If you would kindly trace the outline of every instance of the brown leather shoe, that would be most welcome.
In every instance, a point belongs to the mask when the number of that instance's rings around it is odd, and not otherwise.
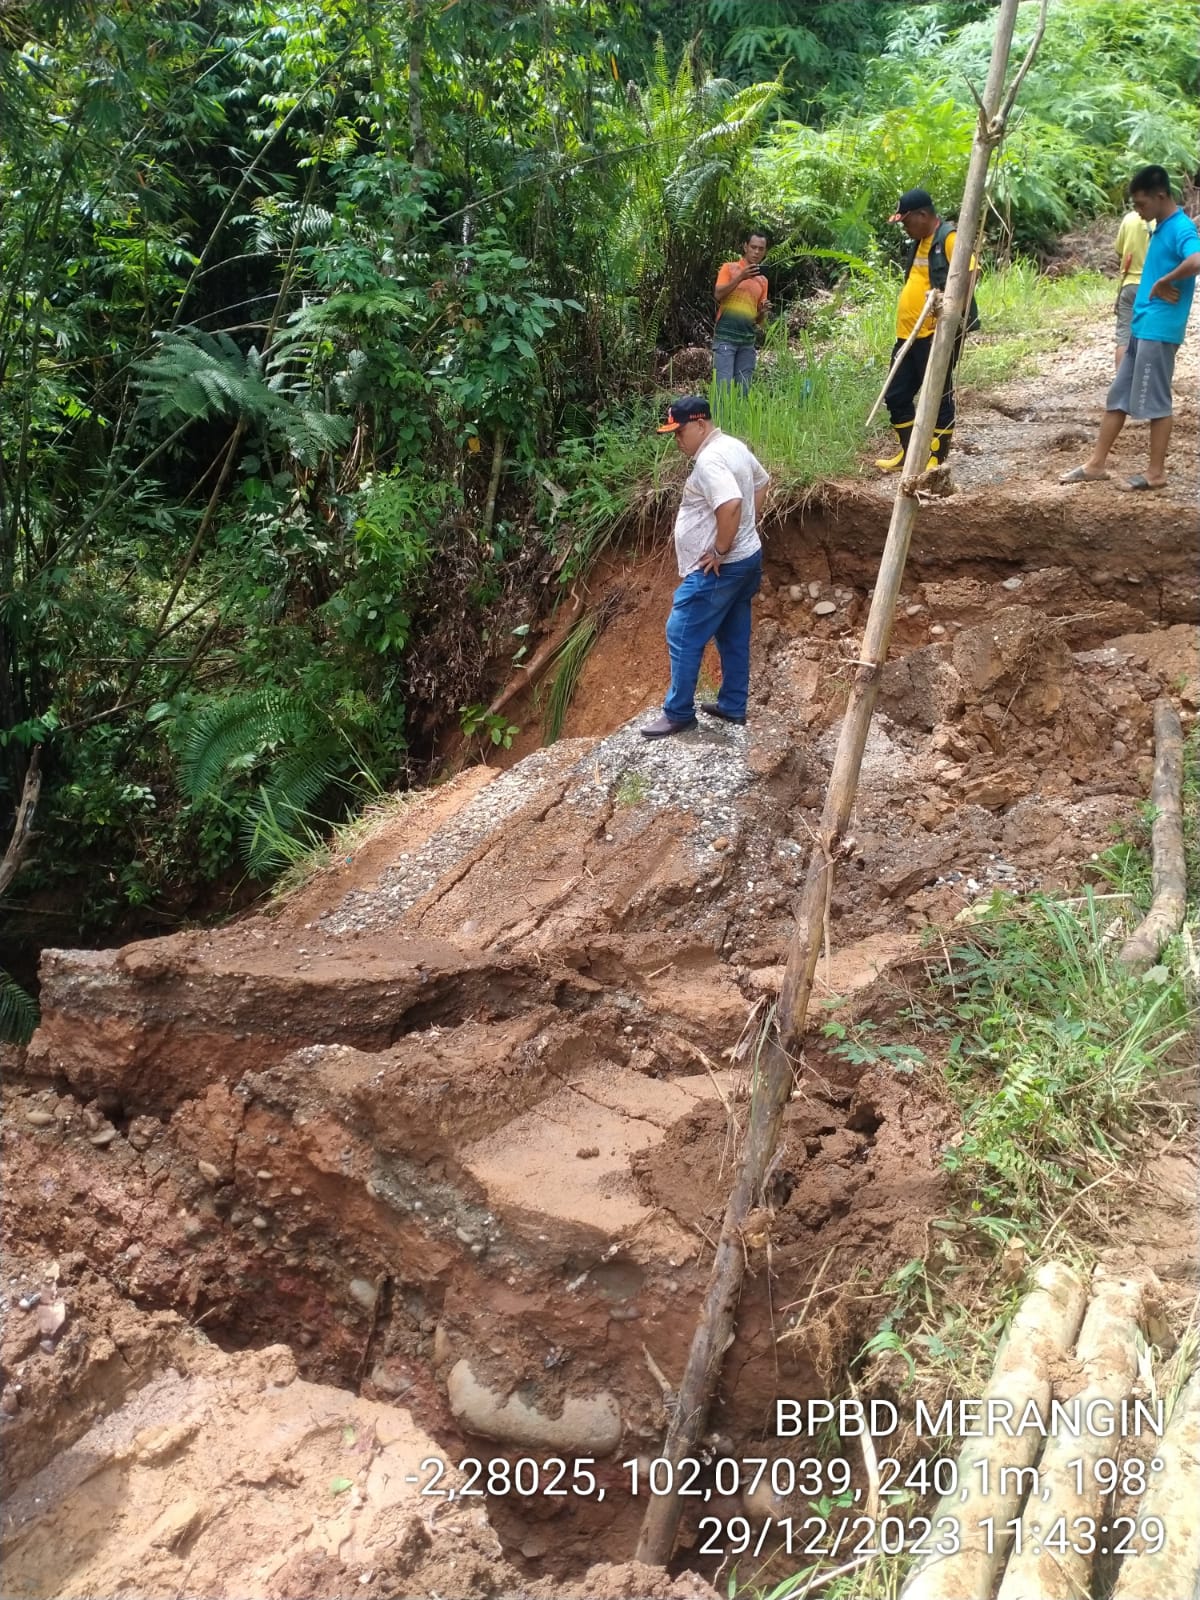
[[[737,717],[723,710],[715,703],[703,703],[699,704],[699,710],[704,713],[735,725],[744,726],[747,720],[745,716]]]
[[[683,732],[696,726],[696,721],[695,717],[683,722],[675,721],[663,714],[654,721],[644,726],[639,730],[642,736],[648,738],[660,738]]]

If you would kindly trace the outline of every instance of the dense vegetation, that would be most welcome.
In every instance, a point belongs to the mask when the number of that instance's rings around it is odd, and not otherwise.
[[[309,825],[427,765],[447,726],[500,735],[479,709],[533,621],[585,565],[628,505],[637,422],[655,390],[661,352],[706,335],[713,272],[750,214],[775,232],[779,300],[850,270],[861,303],[898,248],[884,220],[900,187],[926,180],[952,209],[963,175],[990,30],[988,4],[756,4],[547,0],[306,0],[304,5],[251,0],[31,0],[0,12],[0,827],[6,832],[34,744],[46,769],[38,851],[11,894],[70,909],[66,926],[94,936],[132,909],[183,909],[196,885],[276,870]],[[1059,0],[993,188],[995,245],[1027,249],[1118,201],[1130,167],[1153,158],[1182,171],[1196,144],[1197,41],[1190,0]]]

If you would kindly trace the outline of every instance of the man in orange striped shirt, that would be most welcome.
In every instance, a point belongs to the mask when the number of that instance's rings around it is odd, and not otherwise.
[[[737,383],[743,394],[747,392],[757,361],[756,336],[769,308],[768,284],[760,266],[768,248],[767,236],[752,230],[743,242],[741,259],[721,266],[715,288],[717,317],[712,346],[714,374],[718,383]]]

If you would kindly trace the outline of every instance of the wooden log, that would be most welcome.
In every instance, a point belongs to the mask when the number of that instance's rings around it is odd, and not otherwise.
[[[911,1575],[901,1592],[901,1600],[988,1600],[1006,1552],[1003,1526],[1015,1518],[1026,1483],[1021,1473],[1032,1465],[1044,1442],[1037,1430],[1010,1435],[999,1429],[989,1436],[969,1437],[958,1457],[957,1488],[942,1498],[932,1518],[936,1530],[945,1518],[956,1524],[960,1534],[958,1551],[947,1555],[931,1553]],[[1088,1299],[1084,1284],[1069,1266],[1053,1261],[1037,1269],[1034,1289],[1022,1300],[996,1359],[993,1374],[981,1398],[985,1401],[1011,1401],[1018,1417],[1031,1401],[1045,1416],[1051,1397],[1050,1366],[1071,1351]]]
[[[1150,797],[1156,814],[1152,825],[1152,876],[1153,896],[1150,910],[1122,947],[1118,960],[1132,973],[1143,972],[1155,963],[1163,946],[1183,926],[1187,894],[1182,815],[1182,726],[1172,701],[1162,697],[1154,705],[1155,764]]]
[[[1060,1433],[1048,1439],[1038,1466],[1039,1496],[1030,1496],[1021,1519],[1021,1537],[1006,1566],[995,1600],[1076,1600],[1091,1593],[1092,1554],[1087,1553],[1085,1538],[1071,1544],[1077,1518],[1100,1520],[1103,1493],[1093,1468],[1102,1457],[1115,1458],[1122,1440],[1085,1429],[1080,1434]],[[1138,1371],[1137,1337],[1143,1310],[1143,1286],[1135,1280],[1108,1277],[1099,1268],[1075,1353],[1085,1372],[1085,1387],[1074,1396],[1083,1407],[1095,1400],[1115,1405],[1129,1396]],[[1066,1546],[1043,1550],[1038,1540],[1060,1521],[1067,1534]]]
[[[967,304],[971,252],[955,252],[943,297],[944,309],[932,335],[930,354],[866,625],[861,656],[851,687],[821,819],[801,896],[772,1033],[764,1043],[743,1152],[728,1201],[707,1290],[681,1380],[679,1401],[660,1453],[674,1464],[695,1452],[733,1329],[747,1258],[740,1231],[751,1209],[761,1203],[763,1184],[773,1158],[783,1113],[794,1084],[793,1061],[798,1057],[815,970],[825,931],[834,864],[850,821],[864,751],[918,507],[916,484],[929,458],[941,394]],[[1004,134],[1006,108],[1004,85],[1019,0],[1001,0],[984,102],[973,143],[959,221],[961,236],[974,238],[983,211],[985,180],[992,150]],[[647,1501],[635,1559],[650,1565],[665,1565],[672,1554],[681,1508],[676,1487]]]
[[[1200,1479],[1200,1369],[1196,1370],[1182,1392],[1163,1436],[1154,1449],[1138,1451],[1143,1458],[1157,1458],[1163,1465],[1149,1476],[1149,1492],[1135,1504],[1139,1530],[1132,1549],[1123,1558],[1111,1600],[1193,1600],[1200,1591],[1200,1496],[1195,1492]],[[1147,1519],[1159,1518],[1166,1538],[1159,1550],[1152,1549],[1157,1540],[1146,1540]]]

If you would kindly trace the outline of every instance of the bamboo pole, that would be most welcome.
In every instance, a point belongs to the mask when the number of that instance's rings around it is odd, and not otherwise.
[[[1032,1466],[1044,1441],[1036,1430],[1015,1429],[967,1437],[959,1454],[955,1490],[941,1499],[932,1517],[935,1528],[943,1517],[957,1528],[954,1550],[946,1555],[932,1549],[909,1576],[901,1592],[901,1600],[988,1600],[1007,1552],[1007,1528],[1017,1517],[1026,1485],[1025,1470]],[[985,1407],[990,1402],[1008,1402],[1018,1418],[1030,1404],[1043,1416],[1048,1413],[1052,1391],[1051,1372],[1070,1353],[1087,1306],[1087,1289],[1072,1268],[1059,1261],[1048,1261],[1035,1271],[1034,1288],[1022,1300],[996,1358],[992,1375],[981,1397]],[[1051,1600],[1049,1594],[1030,1600]]]
[[[726,1350],[731,1343],[747,1254],[740,1227],[756,1204],[777,1143],[783,1110],[793,1088],[793,1057],[801,1039],[831,891],[833,866],[850,820],[864,750],[917,510],[918,480],[929,457],[943,385],[966,308],[971,252],[969,248],[954,252],[944,293],[944,310],[932,336],[930,356],[893,509],[864,638],[830,778],[820,828],[802,892],[773,1029],[764,1042],[741,1160],[726,1208],[707,1289],[681,1381],[676,1408],[660,1453],[674,1464],[695,1452]],[[1003,92],[1019,0],[1001,0],[986,88],[973,143],[959,221],[958,236],[971,241],[978,232],[990,154],[1001,138],[1012,99]],[[651,1498],[642,1523],[635,1559],[649,1565],[665,1565],[672,1554],[680,1513],[678,1492]]]
[[[927,294],[920,314],[912,331],[896,354],[879,393],[865,420],[865,426],[869,427],[880,407],[899,367],[918,336],[935,301],[939,296],[939,290],[931,289]]]
[[[1148,1474],[1149,1487],[1144,1498],[1135,1501],[1136,1537],[1123,1558],[1112,1600],[1164,1600],[1196,1596],[1200,1591],[1200,1499],[1194,1490],[1200,1477],[1200,1368],[1193,1373],[1172,1410],[1164,1438],[1133,1447],[1135,1453],[1158,1461],[1160,1466]],[[1156,1518],[1166,1538],[1161,1542],[1150,1539],[1152,1521]]]
[[[1029,1495],[1021,1516],[1021,1533],[1004,1569],[995,1600],[1075,1600],[1092,1592],[1093,1553],[1083,1539],[1062,1549],[1041,1548],[1039,1536],[1045,1528],[1079,1529],[1101,1518],[1103,1496],[1095,1466],[1100,1459],[1114,1456],[1113,1439],[1085,1429],[1078,1435],[1066,1431],[1053,1434],[1045,1443],[1038,1465],[1038,1493]],[[1084,1378],[1084,1387],[1071,1396],[1085,1409],[1098,1402],[1116,1406],[1129,1397],[1138,1374],[1137,1338],[1143,1315],[1143,1286],[1138,1280],[1107,1276],[1099,1267],[1073,1357]],[[967,1538],[981,1534],[979,1515],[965,1515],[959,1506],[958,1515]],[[1007,1519],[1002,1509],[994,1525],[1000,1528]],[[984,1592],[991,1595],[990,1581]]]
[[[1154,703],[1155,761],[1150,800],[1156,812],[1152,826],[1152,871],[1153,899],[1148,913],[1123,946],[1118,957],[1121,964],[1135,974],[1146,970],[1157,960],[1160,949],[1181,928],[1186,910],[1186,876],[1182,818],[1182,729],[1179,715],[1171,701],[1163,697]]]

